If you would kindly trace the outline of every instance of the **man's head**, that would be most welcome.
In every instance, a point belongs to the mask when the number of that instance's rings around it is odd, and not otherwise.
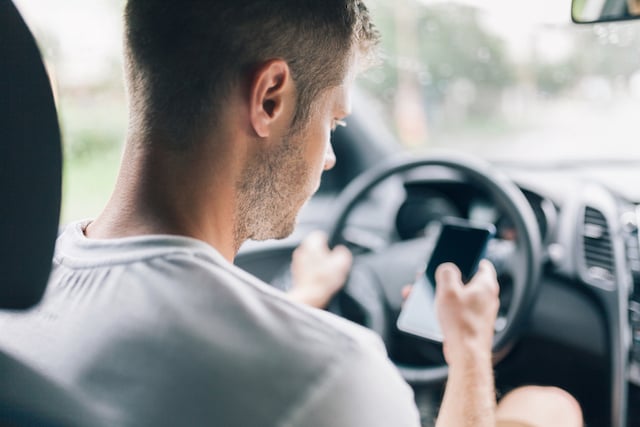
[[[233,199],[226,202],[234,205],[234,236],[236,248],[247,238],[262,239],[284,237],[292,231],[298,210],[317,188],[322,170],[331,168],[335,161],[329,140],[331,128],[349,112],[348,89],[356,73],[372,55],[378,37],[362,0],[184,0],[179,2],[166,0],[128,0],[126,8],[126,66],[131,114],[130,131],[137,135],[136,140],[153,148],[191,154],[214,150],[218,159],[227,150],[234,152],[227,162],[237,166],[225,175],[235,177]]]
[[[266,61],[276,58],[286,60],[296,86],[297,108],[293,124],[298,129],[303,127],[314,102],[323,91],[341,82],[354,53],[368,54],[377,41],[377,34],[369,20],[368,13],[361,0],[128,0],[125,15],[125,33],[126,71],[134,128],[147,136],[158,136],[173,148],[181,150],[202,142],[216,125],[227,94],[235,85],[241,84]]]

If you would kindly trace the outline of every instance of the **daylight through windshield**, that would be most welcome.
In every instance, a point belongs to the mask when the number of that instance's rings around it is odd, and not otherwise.
[[[378,110],[403,144],[416,150],[455,149],[487,158],[532,162],[611,158],[618,159],[640,158],[635,118],[640,110],[640,22],[579,26],[570,22],[570,0],[556,0],[527,2],[508,0],[467,1],[369,0],[375,20],[383,36],[383,64],[371,70],[361,80],[361,86],[376,99]]]

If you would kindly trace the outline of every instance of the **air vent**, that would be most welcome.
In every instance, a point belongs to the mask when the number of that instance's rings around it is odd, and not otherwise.
[[[583,234],[584,253],[587,272],[591,278],[610,284],[614,283],[614,259],[611,238],[606,220],[603,213],[593,208],[587,207],[585,211]]]

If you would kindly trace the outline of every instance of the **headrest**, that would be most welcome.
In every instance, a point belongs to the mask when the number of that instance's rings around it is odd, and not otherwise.
[[[55,106],[49,80],[34,38],[11,1],[0,0],[0,308],[28,308],[39,301],[47,284],[59,220],[61,192],[61,170],[62,162],[59,130]]]

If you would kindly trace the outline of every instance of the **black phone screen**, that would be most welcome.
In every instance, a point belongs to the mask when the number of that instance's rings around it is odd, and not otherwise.
[[[495,227],[491,224],[487,224],[479,225],[460,220],[448,219],[443,222],[440,234],[433,251],[425,272],[430,283],[435,284],[435,272],[438,266],[443,263],[450,262],[454,263],[460,270],[462,274],[462,279],[465,284],[472,278],[476,271],[479,261],[484,257],[486,248],[488,241],[495,233]]]

